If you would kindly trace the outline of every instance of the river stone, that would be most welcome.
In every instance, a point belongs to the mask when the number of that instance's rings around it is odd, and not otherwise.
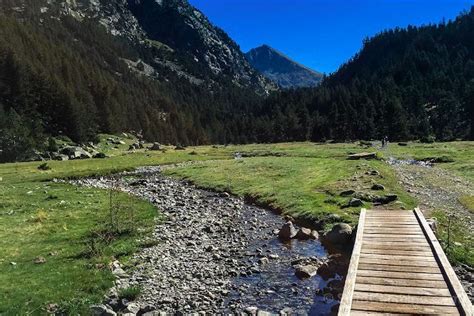
[[[140,311],[140,305],[132,302],[133,303],[129,303],[127,307],[125,308],[123,312],[125,313],[129,313],[136,314]]]
[[[298,278],[303,279],[309,278],[314,276],[316,275],[318,270],[318,266],[312,265],[297,265],[295,269],[295,274]]]
[[[251,315],[256,315],[256,314],[258,310],[258,308],[253,306],[251,306],[246,308],[245,307],[245,312]]]
[[[335,225],[334,225],[332,229],[325,236],[326,239],[331,243],[335,245],[339,245],[343,246],[348,243],[350,242],[352,234],[352,230],[351,226],[345,223],[339,223]]]
[[[295,237],[297,233],[297,231],[292,222],[288,221],[288,222],[284,224],[280,230],[278,235],[281,240],[289,240]]]
[[[96,316],[116,316],[117,314],[112,310],[105,305],[101,304],[97,305],[93,305],[90,307],[91,313],[91,315]]]
[[[300,240],[305,240],[313,238],[312,232],[311,229],[305,228],[303,227],[299,229],[296,235],[296,238]]]

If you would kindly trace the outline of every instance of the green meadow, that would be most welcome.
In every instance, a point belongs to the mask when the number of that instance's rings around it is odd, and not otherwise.
[[[114,280],[107,265],[116,258],[126,264],[131,255],[142,247],[148,246],[146,239],[150,234],[155,222],[161,219],[160,213],[151,204],[121,193],[113,193],[124,208],[134,209],[133,223],[129,222],[123,230],[111,229],[109,222],[111,191],[78,187],[54,180],[111,174],[141,166],[178,164],[184,162],[194,162],[166,169],[164,174],[192,181],[200,187],[227,192],[245,197],[294,217],[315,220],[328,219],[330,214],[338,214],[341,222],[356,223],[360,207],[343,207],[350,198],[340,196],[340,192],[351,189],[379,195],[370,188],[375,183],[385,186],[385,193],[398,194],[398,201],[385,207],[410,209],[417,205],[417,201],[402,188],[392,168],[382,160],[347,160],[347,154],[376,150],[364,148],[358,144],[331,144],[295,143],[231,146],[213,146],[191,147],[179,151],[167,146],[165,151],[139,151],[131,153],[126,151],[131,140],[125,140],[126,144],[115,148],[99,147],[111,157],[103,159],[46,162],[50,170],[38,170],[40,162],[0,164],[0,290],[0,314],[10,315],[25,314],[45,314],[49,304],[55,304],[61,312],[86,314],[87,306],[100,300]],[[451,161],[438,165],[473,182],[474,176],[473,162],[474,142],[455,142],[453,143],[427,144],[410,143],[405,147],[392,144],[389,149],[378,153],[380,158],[391,156],[405,159],[410,157],[421,159],[446,156]],[[462,202],[472,208],[472,197],[467,195]],[[46,260],[42,265],[34,262],[39,258]],[[235,160],[234,153],[240,153],[241,158]],[[365,203],[365,207],[371,207],[371,203]]]

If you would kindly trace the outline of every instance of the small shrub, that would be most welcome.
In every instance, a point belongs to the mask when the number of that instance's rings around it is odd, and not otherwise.
[[[421,143],[434,143],[436,139],[435,140],[435,136],[431,135],[423,137],[420,140]]]
[[[437,163],[447,163],[454,162],[454,159],[448,156],[439,156],[441,157],[436,157],[432,159],[432,162]]]
[[[45,222],[48,218],[48,215],[46,211],[42,209],[41,209],[37,211],[33,218],[33,221],[37,223],[41,223]]]
[[[142,288],[138,286],[131,286],[131,287],[120,289],[118,294],[120,299],[125,299],[129,301],[133,301],[138,298],[142,291]]]
[[[46,163],[42,163],[44,164],[39,165],[37,169],[39,170],[46,171],[51,169],[51,167]]]

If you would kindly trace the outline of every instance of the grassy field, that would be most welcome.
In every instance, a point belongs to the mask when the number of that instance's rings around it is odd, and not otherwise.
[[[409,143],[408,146],[399,146],[393,145],[383,154],[387,156],[392,156],[403,159],[411,158],[419,160],[423,160],[431,158],[441,158],[452,162],[440,163],[437,166],[451,171],[471,181],[474,181],[474,142],[451,142],[449,143],[421,144],[422,143]]]
[[[10,315],[45,313],[46,304],[58,304],[59,308],[68,313],[83,313],[90,303],[99,301],[104,292],[112,285],[112,276],[106,266],[116,257],[123,261],[144,244],[140,240],[147,236],[159,214],[150,204],[119,194],[117,198],[136,211],[134,229],[111,233],[107,224],[109,211],[109,191],[74,187],[68,184],[51,181],[56,178],[69,178],[108,174],[140,166],[170,164],[189,161],[198,162],[166,170],[169,175],[188,179],[201,186],[251,197],[257,201],[294,216],[321,219],[333,213],[340,215],[343,221],[355,223],[360,208],[340,208],[350,199],[339,195],[342,190],[353,189],[374,194],[370,189],[373,183],[384,184],[386,193],[396,193],[400,200],[388,207],[414,207],[417,202],[401,188],[392,169],[383,161],[351,161],[346,159],[349,153],[368,151],[357,144],[325,144],[303,143],[233,146],[202,146],[179,151],[169,148],[165,152],[139,151],[131,154],[125,151],[134,139],[125,139],[125,144],[115,148],[102,144],[99,148],[109,154],[111,158],[57,162],[48,162],[49,170],[38,170],[39,162],[4,164],[0,165],[0,301],[0,314]],[[449,156],[455,161],[440,165],[473,181],[472,156],[474,143],[410,144],[406,147],[392,145],[388,151],[381,152],[382,156],[412,157],[419,158]],[[39,265],[33,262],[41,256],[47,261]],[[233,159],[236,152],[241,153],[243,159]]]

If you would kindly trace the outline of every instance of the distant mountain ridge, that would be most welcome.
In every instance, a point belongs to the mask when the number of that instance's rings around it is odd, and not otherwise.
[[[250,64],[259,71],[266,77],[276,83],[283,88],[315,87],[322,81],[324,75],[305,66],[293,60],[284,54],[266,44],[248,51],[245,55]]]

